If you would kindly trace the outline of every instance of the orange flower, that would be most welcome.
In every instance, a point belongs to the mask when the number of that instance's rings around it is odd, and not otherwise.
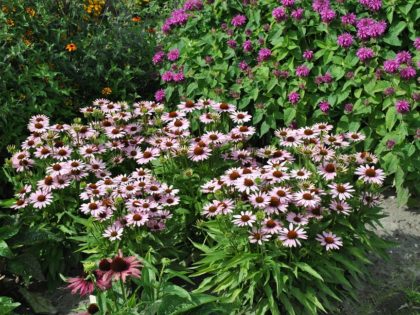
[[[102,90],[102,94],[104,95],[108,95],[112,93],[112,89],[109,87],[104,87]]]
[[[77,49],[77,48],[76,44],[72,43],[68,43],[70,44],[67,44],[65,49],[70,52],[76,51]]]
[[[27,7],[25,10],[27,14],[28,14],[32,17],[36,15],[36,11],[32,8],[31,7]]]
[[[131,20],[134,22],[141,22],[141,17],[137,16],[134,16],[134,18],[133,16]]]

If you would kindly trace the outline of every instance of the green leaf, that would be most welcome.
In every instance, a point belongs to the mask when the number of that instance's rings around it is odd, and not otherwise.
[[[260,134],[260,136],[262,136],[267,133],[270,129],[270,125],[266,122],[268,121],[264,121],[261,125]]]
[[[57,309],[52,305],[51,301],[42,296],[40,293],[31,292],[21,287],[19,291],[34,311],[35,313],[40,314],[55,314],[57,313]]]
[[[4,240],[0,240],[0,257],[11,257],[12,255],[12,253],[6,242]]]
[[[286,310],[289,315],[296,315],[296,314],[293,307],[288,298],[288,297],[282,294],[279,298]]]
[[[397,113],[395,107],[390,107],[387,111],[385,118],[385,125],[387,129],[387,130],[391,130],[395,124],[397,120]]]
[[[187,88],[187,92],[186,93],[188,97],[191,97],[192,96],[192,92],[196,90],[198,87],[198,86],[197,82],[193,82],[189,84]]]
[[[18,233],[20,227],[11,225],[7,225],[5,226],[0,227],[0,239],[2,240],[6,240],[12,237]]]
[[[191,297],[188,291],[179,286],[171,284],[166,284],[163,289],[162,291],[168,295],[176,295],[180,297],[191,301]]]
[[[296,115],[296,109],[291,107],[284,109],[284,121],[285,125],[289,125],[295,117]]]
[[[399,34],[406,28],[407,24],[406,22],[402,21],[401,21],[395,25],[391,26],[389,32],[393,36],[398,37]]]
[[[17,302],[13,302],[12,298],[4,296],[0,296],[0,314],[4,315],[9,314],[16,308],[21,305],[21,304]]]
[[[384,38],[384,42],[390,45],[395,46],[401,46],[402,44],[401,40],[396,36],[390,34]]]
[[[270,310],[272,315],[280,315],[280,311],[279,310],[276,302],[273,296],[273,293],[271,288],[269,285],[265,285],[264,288],[264,290],[268,299],[269,305]]]
[[[296,265],[298,268],[305,272],[322,281],[324,281],[321,275],[309,265],[305,263],[301,262],[297,262]]]

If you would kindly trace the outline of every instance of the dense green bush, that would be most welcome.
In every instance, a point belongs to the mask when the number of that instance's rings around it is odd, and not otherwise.
[[[364,149],[374,150],[386,171],[394,175],[392,184],[396,187],[401,202],[406,202],[409,194],[408,187],[414,195],[419,192],[416,182],[420,168],[420,117],[417,109],[420,98],[418,83],[420,44],[415,26],[420,21],[420,3],[414,0],[406,1],[314,1],[276,1],[272,0],[250,1],[215,1],[199,2],[189,1],[190,5],[172,13],[162,28],[167,35],[162,41],[163,49],[154,56],[154,62],[160,70],[164,89],[159,95],[172,103],[184,98],[207,97],[228,101],[252,112],[260,136],[270,137],[271,131],[284,125],[300,126],[323,120],[336,123],[340,132],[361,130],[367,137]]]

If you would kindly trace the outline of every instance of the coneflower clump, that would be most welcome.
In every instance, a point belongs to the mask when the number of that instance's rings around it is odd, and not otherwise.
[[[48,210],[55,207],[54,201],[69,193],[79,200],[78,209],[81,215],[88,216],[101,223],[103,237],[113,241],[121,240],[126,229],[146,229],[150,231],[160,231],[164,229],[167,220],[172,216],[170,209],[179,203],[178,189],[158,180],[153,174],[154,162],[181,159],[200,163],[215,155],[221,160],[225,159],[223,153],[230,153],[236,159],[247,160],[247,151],[242,152],[235,148],[255,134],[255,128],[247,125],[252,118],[246,111],[240,111],[232,104],[207,100],[192,101],[188,100],[181,102],[176,111],[164,111],[163,104],[143,101],[132,105],[122,102],[114,102],[104,99],[97,99],[92,105],[81,109],[88,121],[85,125],[80,118],[72,124],[50,124],[50,119],[44,115],[38,115],[31,118],[28,128],[31,133],[11,159],[11,166],[14,171],[23,175],[25,179],[18,188],[14,209],[43,209]],[[130,171],[120,172],[119,168]]]
[[[366,152],[352,153],[350,149],[365,138],[363,134],[355,132],[340,134],[331,134],[332,125],[320,123],[315,125],[298,129],[283,128],[276,131],[277,145],[260,148],[250,148],[230,158],[239,161],[242,166],[229,169],[221,176],[205,184],[202,188],[203,192],[215,196],[203,209],[203,214],[209,219],[225,218],[230,224],[229,228],[245,232],[243,235],[249,238],[249,242],[259,244],[270,242],[286,247],[314,246],[314,241],[327,250],[333,250],[345,246],[346,241],[351,243],[354,235],[340,235],[334,231],[339,227],[335,223],[340,216],[344,221],[356,219],[363,209],[378,205],[371,200],[378,200],[377,189],[383,184],[384,172],[373,165],[378,161],[375,156]]]

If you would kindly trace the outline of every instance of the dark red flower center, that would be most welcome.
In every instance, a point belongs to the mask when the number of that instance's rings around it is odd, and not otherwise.
[[[288,239],[296,239],[298,236],[297,232],[294,230],[292,230],[288,232],[287,235]]]
[[[105,272],[110,270],[111,268],[111,264],[108,259],[102,259],[99,263],[99,268],[100,270]],[[116,236],[117,235],[112,235],[112,232],[111,234],[112,236]],[[116,234],[115,230],[113,233],[115,232]]]
[[[114,272],[122,272],[128,270],[130,265],[129,264],[128,262],[121,257],[118,256],[114,258],[111,263],[111,270]]]

